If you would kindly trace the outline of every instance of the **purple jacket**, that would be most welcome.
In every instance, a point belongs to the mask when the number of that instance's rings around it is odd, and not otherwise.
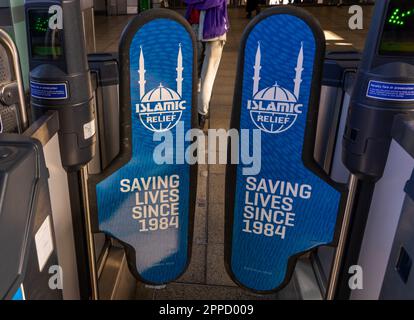
[[[227,12],[227,0],[184,0],[184,2],[188,4],[186,15],[187,20],[189,18],[190,14],[193,9],[202,10],[206,11],[204,20],[203,33],[203,39],[210,39],[221,36],[227,32],[229,28],[229,24]]]

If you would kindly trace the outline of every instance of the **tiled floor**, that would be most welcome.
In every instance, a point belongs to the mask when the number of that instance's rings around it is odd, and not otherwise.
[[[261,296],[255,295],[238,288],[227,275],[223,262],[224,224],[224,177],[225,169],[224,165],[200,165],[199,169],[198,192],[192,259],[189,269],[179,280],[162,288],[148,288],[140,284],[137,293],[137,299],[276,299],[279,295]],[[238,47],[243,30],[248,22],[243,9],[229,9],[231,28],[228,36],[220,67],[214,87],[210,113],[209,128],[228,128],[230,119],[236,69]],[[337,49],[348,50],[354,47],[359,50],[363,49],[365,36],[372,11],[372,6],[364,7],[364,30],[351,31],[348,26],[349,15],[347,7],[307,7],[306,9],[316,17],[324,30],[334,33],[330,38],[343,38],[327,40],[327,50]],[[132,17],[128,16],[109,17],[99,16],[96,19],[96,37],[98,51],[117,51],[118,44],[120,35],[124,27]]]

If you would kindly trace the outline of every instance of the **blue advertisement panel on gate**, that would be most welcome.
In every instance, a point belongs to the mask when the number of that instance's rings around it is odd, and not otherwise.
[[[257,292],[272,292],[281,288],[288,283],[298,255],[318,246],[334,243],[336,224],[344,196],[341,186],[329,181],[328,177],[313,159],[313,148],[316,132],[317,109],[319,98],[321,71],[325,45],[323,32],[313,18],[302,10],[293,8],[276,8],[267,10],[253,20],[246,30],[241,45],[231,126],[238,129],[261,130],[261,168],[259,173],[254,175],[248,174],[243,165],[228,165],[226,183],[226,266],[233,280],[240,285]],[[249,141],[251,150],[253,141]]]
[[[98,229],[119,240],[126,246],[129,265],[132,273],[145,283],[162,284],[175,280],[183,273],[188,265],[192,233],[192,218],[194,210],[196,184],[194,171],[196,168],[177,160],[192,141],[183,141],[184,133],[191,129],[195,111],[193,94],[194,82],[194,39],[190,27],[182,17],[169,10],[158,9],[144,12],[132,21],[124,31],[120,46],[121,90],[121,123],[122,129],[121,162],[126,153],[130,158],[121,165],[115,164],[115,169],[96,185],[96,196],[98,216]],[[165,162],[165,158],[172,158],[173,162]]]

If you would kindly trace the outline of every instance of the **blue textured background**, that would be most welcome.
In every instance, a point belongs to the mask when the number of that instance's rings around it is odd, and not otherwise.
[[[271,237],[242,232],[246,176],[242,175],[242,165],[238,165],[232,245],[231,268],[236,279],[246,287],[260,291],[274,290],[281,285],[286,276],[288,258],[295,254],[332,241],[341,194],[304,167],[301,157],[302,151],[313,69],[315,50],[315,42],[313,34],[308,25],[300,19],[293,16],[283,14],[271,16],[259,22],[251,32],[246,43],[244,67],[240,128],[256,129],[246,108],[247,100],[252,98],[254,64],[258,41],[260,41],[262,58],[261,80],[259,90],[271,86],[276,82],[293,93],[296,63],[302,41],[304,48],[304,69],[299,101],[304,106],[294,125],[285,132],[274,134],[262,132],[262,169],[256,179],[265,178],[310,184],[312,188],[312,197],[308,200],[295,198],[293,210],[296,214],[294,227],[288,227],[284,241],[277,236]]]
[[[189,215],[189,180],[190,168],[187,164],[177,165],[157,165],[153,160],[153,149],[161,142],[153,142],[153,132],[143,126],[135,112],[135,106],[139,101],[138,67],[140,50],[142,45],[145,60],[146,78],[146,92],[158,87],[161,82],[165,87],[176,89],[178,43],[182,44],[183,64],[183,99],[187,101],[186,108],[181,117],[185,130],[191,129],[193,47],[190,36],[184,27],[177,22],[167,19],[155,19],[144,26],[137,32],[132,41],[130,48],[130,82],[132,129],[132,157],[129,163],[96,186],[100,230],[125,242],[135,248],[137,272],[144,280],[153,283],[164,283],[174,280],[183,272],[187,262]],[[162,176],[176,174],[180,175],[179,229],[172,229],[144,232],[138,232],[138,222],[132,218],[132,210],[135,200],[135,193],[123,193],[119,191],[121,179],[143,177]],[[175,152],[185,152],[182,147]],[[175,135],[175,127],[171,132]],[[189,143],[185,142],[185,149]]]

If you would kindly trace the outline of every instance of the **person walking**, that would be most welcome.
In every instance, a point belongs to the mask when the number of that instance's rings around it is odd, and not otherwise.
[[[207,115],[209,112],[209,107],[214,83],[220,63],[223,50],[226,40],[226,35],[229,28],[229,23],[227,11],[227,0],[185,0],[187,7],[186,18],[190,23],[197,36],[198,44],[198,69],[199,83],[198,106],[198,123],[200,128],[204,128]]]
[[[246,7],[247,14],[247,18],[250,19],[252,16],[252,12],[255,11],[256,11],[256,15],[260,13],[260,11],[259,0],[247,0]]]

